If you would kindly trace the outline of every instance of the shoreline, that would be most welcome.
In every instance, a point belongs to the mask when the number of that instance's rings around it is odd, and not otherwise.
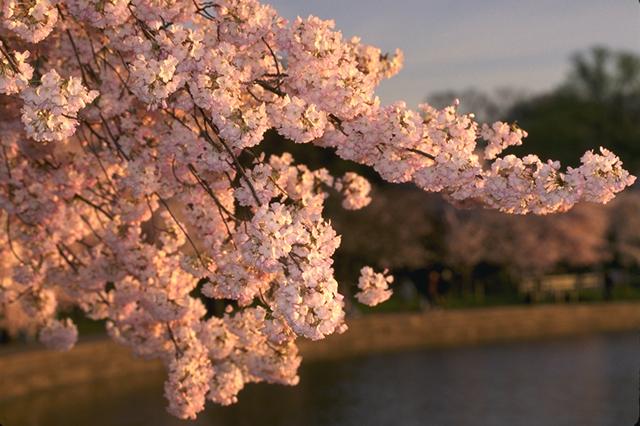
[[[485,308],[445,310],[434,310],[423,312],[368,315],[348,320],[349,330],[344,334],[331,336],[319,342],[303,341],[299,346],[306,360],[332,360],[360,356],[370,353],[393,352],[426,348],[449,348],[506,342],[529,341],[604,333],[640,330],[640,302],[613,302],[609,303],[551,305],[506,306]]]
[[[624,302],[620,303],[561,305],[515,306],[452,310],[433,310],[425,312],[373,314],[348,319],[349,330],[341,335],[334,335],[318,342],[300,341],[299,347],[305,362],[346,359],[370,354],[432,348],[459,347],[493,343],[544,339],[613,332],[640,330],[640,302]],[[116,344],[108,338],[89,338],[81,340],[75,348],[65,353],[49,351],[38,345],[23,345],[0,349],[0,401],[56,387],[96,381],[133,374],[158,372],[164,369],[159,361],[147,361],[133,356],[127,348]]]

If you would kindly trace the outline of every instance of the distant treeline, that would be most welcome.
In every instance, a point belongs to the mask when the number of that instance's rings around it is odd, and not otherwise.
[[[502,88],[492,92],[470,89],[459,91],[444,91],[427,96],[428,102],[440,107],[451,103],[453,99],[460,98],[462,112],[474,112],[479,121],[515,121],[530,134],[524,145],[509,152],[516,154],[524,154],[534,152],[544,159],[549,158],[560,160],[566,165],[576,165],[581,152],[603,146],[616,152],[631,171],[640,171],[640,55],[632,52],[616,51],[601,47],[595,47],[588,51],[575,54],[571,59],[571,67],[566,79],[553,90],[547,93],[532,95],[516,88]]]

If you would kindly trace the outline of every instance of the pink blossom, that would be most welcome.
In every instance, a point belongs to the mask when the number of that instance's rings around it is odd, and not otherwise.
[[[67,318],[63,321],[55,320],[50,321],[40,332],[40,341],[46,346],[54,350],[61,351],[68,351],[75,345],[78,336],[78,332],[76,327],[71,320]]]
[[[369,266],[361,268],[358,284],[359,292],[355,295],[359,302],[369,306],[375,306],[389,299],[393,292],[388,287],[394,280],[393,276],[388,275],[386,270],[381,273],[377,273]]]

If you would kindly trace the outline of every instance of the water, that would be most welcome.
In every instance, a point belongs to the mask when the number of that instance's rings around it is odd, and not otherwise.
[[[366,425],[423,426],[507,425],[511,426],[548,425],[568,426],[633,425],[638,413],[638,373],[640,366],[640,341],[636,335],[624,334],[578,338],[560,341],[516,343],[470,348],[427,350],[397,354],[376,355],[347,361],[306,364],[302,368],[300,385],[292,388],[273,385],[251,385],[240,394],[240,402],[235,406],[224,408],[211,405],[195,422],[178,421],[165,413],[162,392],[162,376],[132,376],[121,379],[56,390],[0,403],[0,422],[4,426],[90,426],[135,425],[171,426],[175,425],[246,426]]]

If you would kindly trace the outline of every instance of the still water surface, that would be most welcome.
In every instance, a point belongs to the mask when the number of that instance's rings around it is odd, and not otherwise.
[[[211,405],[195,422],[178,421],[165,414],[161,375],[139,376],[69,388],[62,388],[28,397],[0,403],[0,422],[4,426],[140,426],[208,425],[213,426],[305,426],[310,425],[379,426],[463,426],[506,425],[510,426],[549,425],[570,426],[633,425],[637,417],[638,403],[638,372],[640,365],[640,341],[637,335],[625,334],[576,338],[567,340],[508,344],[470,348],[427,350],[397,354],[375,355],[347,361],[304,364],[301,373],[301,384],[293,388],[271,385],[251,385],[240,394],[240,402],[235,406],[224,408]]]

